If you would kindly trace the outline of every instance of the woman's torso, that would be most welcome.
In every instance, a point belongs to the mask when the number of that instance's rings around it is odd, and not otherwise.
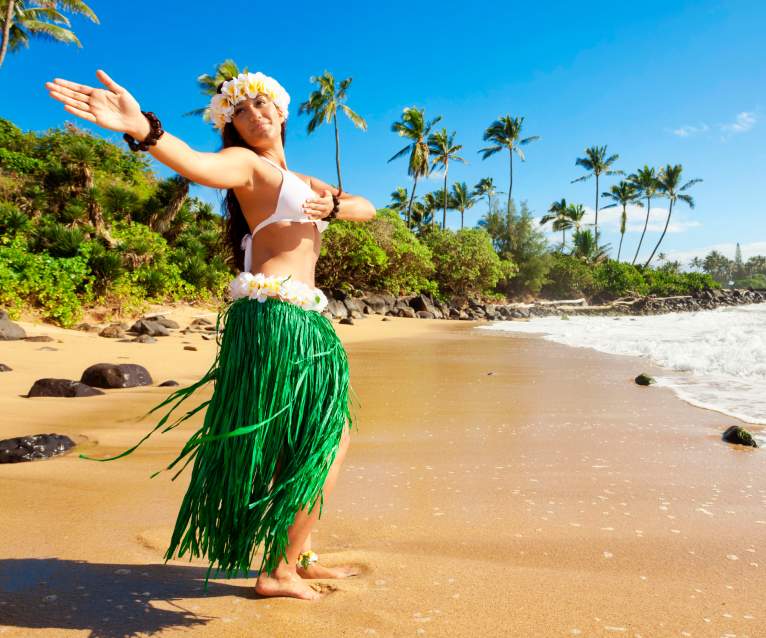
[[[316,223],[303,223],[281,219],[269,223],[256,231],[252,245],[252,273],[262,272],[267,275],[292,275],[293,278],[314,286],[315,268],[321,246],[321,233]],[[296,183],[284,184],[285,189],[291,188],[293,193],[282,193],[283,183],[283,173],[275,166],[264,161],[267,165],[258,177],[252,189],[237,189],[236,195],[250,229],[254,230],[276,212],[281,193],[283,198],[282,205],[284,209],[286,195],[291,194],[290,202],[294,207],[296,202],[295,193],[299,193],[300,197],[316,195],[310,188],[310,177],[292,172],[292,177],[284,173],[284,180],[299,178],[308,188],[296,188]]]

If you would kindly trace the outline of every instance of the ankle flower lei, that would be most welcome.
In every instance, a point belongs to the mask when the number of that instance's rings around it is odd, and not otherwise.
[[[318,561],[318,555],[310,550],[309,551],[301,553],[298,558],[297,565],[306,569],[312,564]]]
[[[260,72],[256,73],[242,73],[222,84],[221,91],[212,97],[210,104],[205,113],[206,117],[211,120],[215,128],[222,129],[227,122],[231,122],[234,106],[241,101],[255,97],[259,94],[267,95],[273,101],[287,120],[290,97],[286,91],[275,79]]]
[[[241,272],[229,285],[230,296],[234,299],[248,297],[263,303],[269,297],[274,297],[287,301],[307,310],[313,310],[320,312],[327,306],[328,300],[322,291],[303,282],[291,279],[291,275],[286,276],[268,275],[257,273]]]

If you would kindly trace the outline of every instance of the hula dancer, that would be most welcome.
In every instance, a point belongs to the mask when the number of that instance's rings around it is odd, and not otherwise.
[[[255,590],[262,595],[316,599],[322,596],[302,579],[344,577],[359,573],[352,567],[327,568],[319,564],[310,546],[310,530],[321,515],[324,499],[333,487],[348,446],[352,419],[349,403],[351,389],[346,353],[329,320],[321,314],[328,300],[314,284],[315,264],[320,252],[321,235],[332,219],[368,222],[376,213],[368,199],[343,193],[317,178],[287,171],[284,148],[289,97],[279,82],[261,73],[246,73],[221,84],[209,107],[210,120],[222,133],[223,149],[214,153],[199,152],[165,131],[155,114],[143,111],[131,94],[100,70],[96,73],[106,90],[59,79],[45,84],[52,97],[63,103],[68,112],[108,129],[121,132],[133,151],[148,151],[158,160],[198,184],[227,190],[225,201],[226,233],[240,273],[230,284],[231,299],[217,317],[218,338],[216,359],[206,374],[191,386],[179,389],[149,412],[174,403],[158,423],[137,445],[108,461],[130,453],[165,423],[178,405],[207,383],[215,383],[211,400],[201,403],[163,429],[169,430],[206,407],[203,426],[191,436],[169,469],[179,466],[177,475],[192,461],[190,485],[183,499],[165,559],[206,556],[210,563],[205,585],[213,568],[228,575],[247,575],[257,547],[264,551]]]

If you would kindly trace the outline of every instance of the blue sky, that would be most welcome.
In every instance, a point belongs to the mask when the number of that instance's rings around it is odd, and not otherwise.
[[[211,126],[182,114],[205,103],[194,79],[227,58],[277,78],[292,96],[286,151],[289,168],[335,182],[333,132],[329,125],[307,136],[307,117],[298,115],[298,106],[313,89],[308,77],[329,69],[337,78],[354,77],[347,103],[367,120],[368,132],[360,132],[347,119],[341,122],[341,155],[345,189],[384,207],[396,186],[411,186],[404,159],[386,162],[404,143],[390,128],[406,106],[424,107],[427,118],[443,115],[442,125],[457,132],[467,164],[452,164],[449,177],[472,185],[488,175],[507,191],[508,160],[506,152],[481,161],[482,131],[500,115],[524,116],[524,134],[542,138],[526,147],[527,162],[514,161],[514,199],[525,199],[538,218],[560,197],[594,207],[595,182],[569,183],[583,172],[574,162],[588,145],[605,145],[620,156],[617,167],[630,172],[643,165],[683,164],[685,177],[705,180],[692,189],[697,208],[677,207],[661,250],[682,260],[715,247],[732,256],[735,242],[741,242],[744,256],[766,253],[766,206],[758,191],[766,166],[766,46],[763,39],[766,5],[756,2],[724,1],[616,3],[526,2],[361,3],[340,1],[318,11],[316,3],[113,2],[89,0],[102,24],[72,18],[83,49],[40,41],[8,57],[0,72],[0,113],[26,130],[44,130],[75,118],[47,96],[43,82],[57,76],[93,84],[99,66],[135,95],[144,109],[158,112],[166,129],[200,150],[218,150],[220,142]],[[661,200],[654,203],[645,247],[650,250],[663,228],[666,205]],[[640,209],[631,212],[623,255],[634,252],[645,213]],[[603,240],[618,247],[617,212],[598,215]],[[481,202],[466,213],[466,225],[473,226],[486,209]],[[440,187],[440,177],[418,183],[418,195]],[[217,203],[217,191],[199,188],[195,194]],[[453,212],[448,226],[459,227],[459,213]],[[119,135],[101,130],[102,134],[118,141]]]

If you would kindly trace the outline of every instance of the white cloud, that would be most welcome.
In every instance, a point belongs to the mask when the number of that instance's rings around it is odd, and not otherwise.
[[[687,264],[692,258],[697,257],[703,258],[712,251],[715,250],[732,260],[735,256],[736,246],[736,242],[730,242],[711,245],[702,248],[689,250],[677,250],[665,251],[669,259],[679,261],[683,264]],[[741,250],[743,260],[746,260],[756,255],[766,255],[766,241],[759,241],[739,245]]]
[[[706,123],[702,123],[697,126],[685,125],[671,131],[673,134],[680,137],[687,137],[708,131],[710,127]]]
[[[675,207],[666,233],[680,233],[701,226],[700,222],[690,217],[688,211]],[[646,208],[635,205],[629,205],[626,210],[627,214],[626,234],[643,232],[646,215]],[[599,227],[605,231],[619,232],[621,212],[621,207],[612,208],[599,210]],[[647,233],[662,232],[664,227],[668,209],[660,207],[652,206],[650,212]],[[587,224],[595,224],[595,209],[586,206],[586,214],[583,221]]]
[[[758,120],[756,113],[751,111],[742,111],[736,115],[733,121],[716,125],[717,130],[721,133],[721,140],[724,141],[734,135],[745,133],[753,129]],[[708,124],[702,122],[696,125],[684,125],[669,131],[677,137],[686,138],[705,133],[712,129]]]
[[[754,112],[740,112],[733,122],[720,125],[720,130],[727,136],[744,133],[749,131],[756,125],[757,118]]]

